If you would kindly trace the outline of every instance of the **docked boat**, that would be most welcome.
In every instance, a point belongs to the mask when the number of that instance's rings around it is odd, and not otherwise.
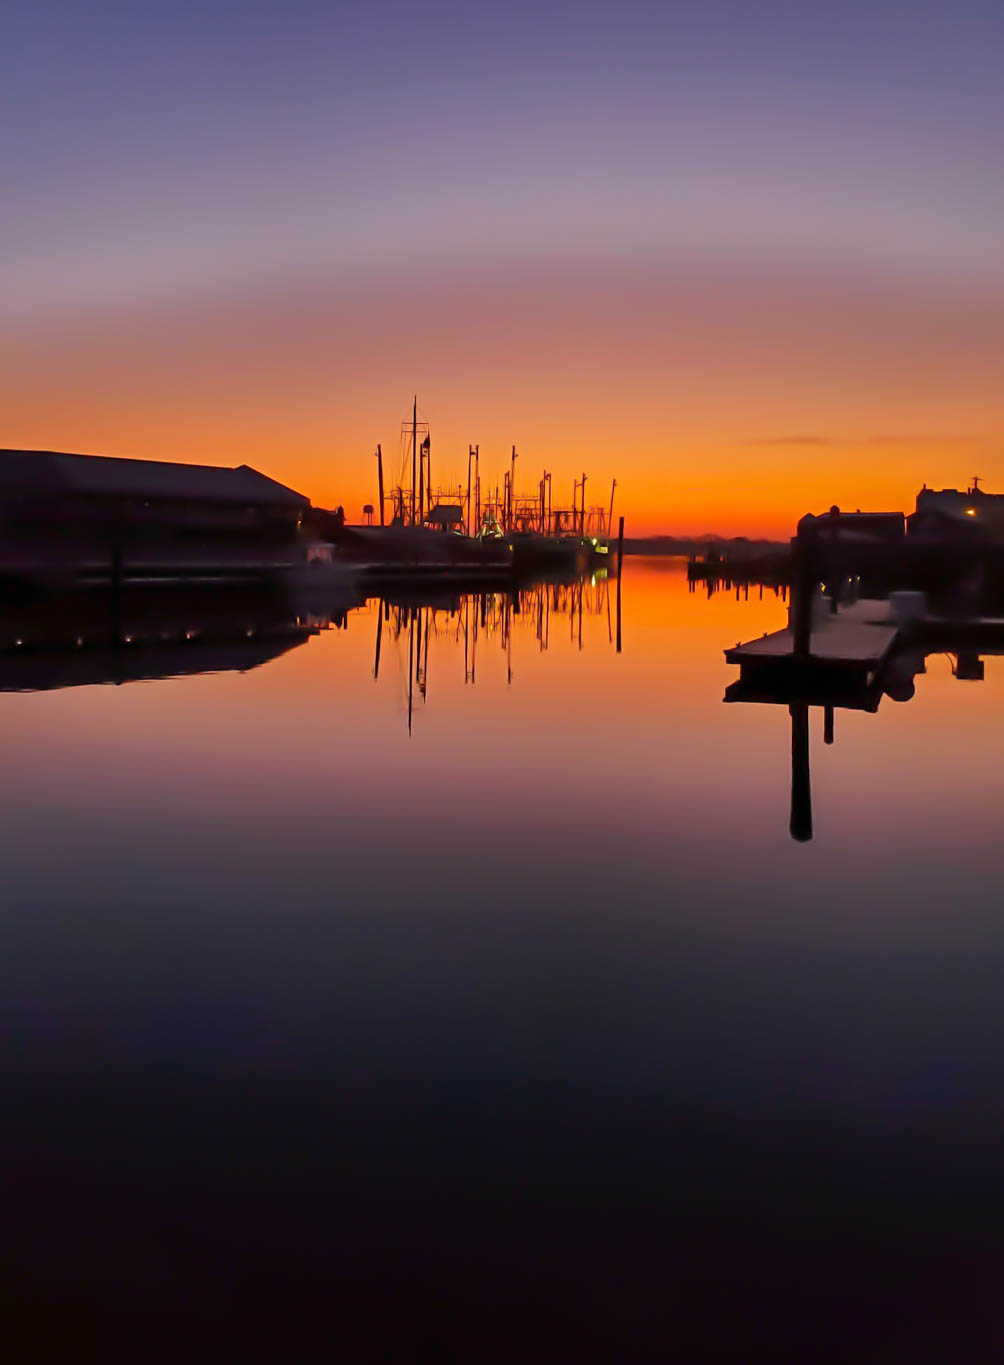
[[[345,527],[338,542],[338,559],[370,581],[394,579],[402,576],[462,580],[490,578],[496,580],[510,576],[513,569],[513,552],[506,540],[468,536],[463,533],[426,526],[392,525],[384,527]]]
[[[287,586],[317,588],[348,588],[357,583],[359,578],[359,566],[351,561],[334,543],[322,541],[306,541],[303,547],[302,554],[291,567],[284,572],[284,581]]]
[[[374,507],[368,503],[363,513],[371,519],[366,526],[336,526],[339,553],[358,565],[367,578],[411,577],[461,579],[502,578],[508,574],[568,576],[587,572],[607,563],[609,527],[612,521],[614,480],[609,509],[586,506],[586,473],[574,481],[571,507],[556,508],[551,505],[552,475],[545,470],[534,491],[517,491],[516,469],[519,456],[514,444],[504,477],[482,490],[478,445],[468,446],[466,488],[458,481],[449,486],[433,482],[429,423],[419,418],[416,397],[409,419],[402,423],[400,460],[394,481],[385,495],[383,447],[376,445],[379,527],[372,524]],[[390,525],[384,525],[384,513],[389,503]]]
[[[556,571],[563,574],[573,572],[583,573],[589,568],[593,546],[586,538],[572,535],[564,536],[545,535],[534,531],[515,532],[510,538],[517,572],[539,572]]]

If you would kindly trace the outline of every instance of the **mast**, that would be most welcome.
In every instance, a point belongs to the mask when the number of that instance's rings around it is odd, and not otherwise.
[[[378,493],[380,526],[384,526],[384,484],[383,473],[382,450],[380,443],[378,443],[376,453],[378,465]]]
[[[412,443],[412,470],[411,493],[411,524],[415,525],[415,514],[416,508],[415,499],[417,476],[417,394],[415,394],[413,404]]]
[[[412,731],[413,695],[414,653],[415,630],[414,617],[414,608],[408,608],[409,628],[409,650],[408,673],[408,732],[410,737]]]
[[[475,536],[480,531],[481,513],[479,459],[479,444],[476,444],[474,449],[475,461],[475,509],[476,513],[475,518]]]
[[[424,524],[425,500],[425,488],[424,475],[426,460],[426,452],[424,440],[419,452],[419,499],[418,512],[419,524]]]
[[[512,446],[511,466],[509,490],[509,530],[513,530],[513,526],[515,507],[515,488],[514,484],[515,474],[515,464],[517,457],[516,445]]]
[[[586,506],[585,495],[587,476],[583,472],[581,486],[581,495],[582,503],[580,521],[580,535],[584,536],[585,532],[585,508]]]
[[[614,497],[617,484],[616,477],[612,481],[610,507],[606,531],[608,540],[612,534],[613,520]]]
[[[473,456],[473,446],[469,445],[467,487],[466,519],[467,523],[467,532],[468,536],[472,535],[471,525],[472,517],[471,490],[471,476]]]

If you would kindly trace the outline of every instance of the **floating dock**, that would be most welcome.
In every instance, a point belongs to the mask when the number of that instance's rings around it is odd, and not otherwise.
[[[869,709],[869,695],[894,649],[903,627],[891,618],[889,600],[861,599],[834,612],[829,610],[826,598],[816,599],[806,649],[798,651],[792,626],[725,650],[726,662],[740,666],[740,679],[726,691],[726,701],[808,699]]]

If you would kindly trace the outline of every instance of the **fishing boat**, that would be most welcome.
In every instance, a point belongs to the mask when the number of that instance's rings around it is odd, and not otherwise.
[[[496,580],[510,576],[513,569],[513,552],[506,540],[466,536],[462,533],[421,525],[393,525],[382,527],[345,527],[338,544],[339,559],[370,581],[410,577],[468,580],[488,578]]]
[[[402,425],[403,462],[398,481],[385,497],[382,447],[377,445],[380,525],[342,526],[337,533],[338,560],[354,566],[368,581],[392,581],[401,577],[456,581],[502,580],[512,576],[513,551],[504,535],[471,534],[470,470],[475,451],[469,451],[467,512],[462,490],[434,490],[431,469],[431,436],[428,423],[419,420],[416,395],[410,421]],[[390,501],[391,524],[384,524],[385,508]]]
[[[396,481],[385,494],[383,449],[377,444],[379,524],[338,528],[339,553],[356,563],[368,578],[408,577],[497,578],[507,574],[571,576],[599,568],[606,563],[616,481],[612,484],[609,512],[606,507],[586,507],[587,474],[575,480],[571,507],[551,507],[552,475],[545,470],[534,491],[517,492],[516,471],[519,454],[515,445],[502,479],[482,490],[478,445],[468,446],[466,487],[436,487],[433,480],[429,423],[419,419],[416,396],[409,421],[402,423],[401,461]],[[385,525],[385,512],[389,503],[390,523]],[[372,505],[365,510],[372,521]]]

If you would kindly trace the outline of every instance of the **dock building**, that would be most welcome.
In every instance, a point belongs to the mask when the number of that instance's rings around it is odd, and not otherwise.
[[[911,536],[920,536],[926,539],[959,540],[972,543],[989,542],[1004,544],[1004,495],[987,493],[979,485],[979,479],[974,479],[972,485],[964,491],[953,489],[930,490],[925,486],[917,495],[915,512],[908,517],[908,531]]]
[[[310,503],[308,498],[246,465],[234,468],[44,451],[1,449],[0,454],[0,577],[93,579],[115,575],[137,578],[164,576],[186,578],[257,575],[284,567],[293,560],[299,528]]]

